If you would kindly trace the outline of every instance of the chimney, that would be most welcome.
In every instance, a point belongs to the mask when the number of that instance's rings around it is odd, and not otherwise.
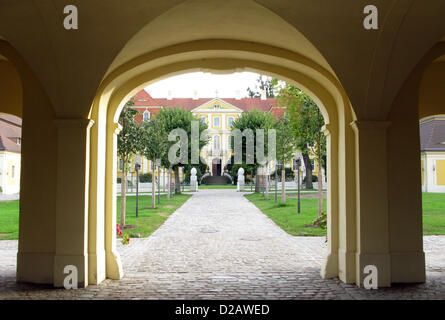
[[[199,99],[198,96],[198,91],[196,90],[194,90],[193,95],[193,100],[198,100]]]
[[[266,92],[264,89],[261,91],[261,100],[266,100],[267,99]]]
[[[172,91],[170,90],[168,90],[168,93],[167,100],[172,100]]]
[[[241,91],[240,90],[236,90],[235,100],[236,99],[237,100],[241,100]]]

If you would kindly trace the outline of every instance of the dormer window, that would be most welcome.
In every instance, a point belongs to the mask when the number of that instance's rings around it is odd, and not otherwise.
[[[218,104],[215,104],[213,107],[214,110],[220,110],[221,108],[222,107]]]
[[[22,139],[21,138],[17,138],[16,143],[18,144],[16,145],[21,145],[21,141]]]
[[[143,121],[146,122],[150,121],[151,114],[150,113],[147,109],[143,114]]]

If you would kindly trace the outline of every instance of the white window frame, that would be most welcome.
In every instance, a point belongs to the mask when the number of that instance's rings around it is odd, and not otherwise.
[[[150,121],[151,117],[151,115],[150,111],[146,110],[145,110],[143,114],[143,121],[146,122]],[[146,119],[147,114],[148,116]]]
[[[215,135],[213,138],[213,149],[215,153],[220,151],[221,149],[221,137],[219,135]]]
[[[219,116],[217,116],[213,118],[213,127],[220,127],[221,123],[221,117]],[[215,122],[218,118],[218,125],[215,124]]]

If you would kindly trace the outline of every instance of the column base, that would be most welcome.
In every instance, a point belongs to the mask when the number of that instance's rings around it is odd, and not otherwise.
[[[53,284],[54,253],[32,253],[18,252],[17,257],[17,271],[16,278],[18,282],[25,282],[39,284]]]
[[[77,267],[78,275],[78,288],[84,288],[88,286],[88,276],[87,278],[88,270],[88,257],[86,253],[82,255],[56,255],[54,259],[54,287],[64,287],[64,278],[69,275],[64,273],[64,268],[69,265],[73,265]]]
[[[425,255],[423,251],[417,251],[413,252],[391,252],[391,279],[392,283],[423,283],[426,281],[425,260]]]
[[[329,253],[321,270],[321,277],[324,279],[330,279],[338,277],[338,254],[336,253]]]
[[[372,254],[356,253],[356,283],[358,287],[363,287],[363,282],[367,274],[364,274],[364,268],[368,265],[372,265],[376,267],[378,272],[378,288],[391,286],[391,254]]]
[[[120,256],[118,252],[116,251],[108,251],[110,252],[106,252],[106,277],[113,280],[118,280],[122,279],[124,272],[123,274],[123,269]]]
[[[342,282],[350,284],[351,283],[356,283],[356,253],[354,252],[347,251],[343,249],[339,249],[338,265],[339,271],[338,269],[339,278]]]
[[[89,253],[88,256],[88,265],[89,269],[88,280],[89,284],[97,285],[101,283],[106,277],[106,265],[105,267],[106,259],[105,252],[103,249],[101,252],[95,253]]]

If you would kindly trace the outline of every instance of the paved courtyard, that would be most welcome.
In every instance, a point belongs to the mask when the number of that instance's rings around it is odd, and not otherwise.
[[[17,241],[0,241],[0,299],[445,299],[445,237],[429,236],[424,238],[427,261],[427,280],[426,284],[398,285],[373,291],[358,288],[354,285],[346,285],[337,280],[323,280],[320,276],[320,270],[326,250],[325,238],[316,237],[293,237],[281,229],[239,193],[233,190],[202,190],[191,198],[179,209],[151,236],[145,239],[132,239],[129,246],[117,245],[124,264],[125,277],[119,281],[106,280],[101,285],[75,290],[54,289],[47,286],[39,286],[15,283]]]

